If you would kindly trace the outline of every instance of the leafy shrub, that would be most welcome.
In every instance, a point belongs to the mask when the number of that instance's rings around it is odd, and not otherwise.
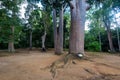
[[[93,41],[94,42],[90,42],[88,45],[87,43],[87,50],[92,51],[100,51],[100,45],[97,41]]]

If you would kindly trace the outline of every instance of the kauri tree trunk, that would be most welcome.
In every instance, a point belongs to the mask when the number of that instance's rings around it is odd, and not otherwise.
[[[56,9],[53,8],[53,20],[54,32],[54,44],[55,54],[57,51],[57,22],[56,13]]]
[[[119,32],[119,28],[117,28],[117,37],[118,43],[119,51],[120,53],[120,41]]]
[[[107,34],[108,38],[110,51],[108,52],[115,52],[113,45],[112,37],[110,27],[110,22],[106,14],[105,16],[104,14],[103,19],[104,23],[107,30]]]
[[[42,39],[42,51],[46,51],[45,42],[46,38],[46,34],[47,34],[45,29],[43,36],[41,37]]]
[[[14,26],[11,27],[11,32],[12,32],[10,36],[9,37],[8,50],[8,52],[14,52],[15,51],[14,44]]]
[[[100,49],[100,53],[102,50],[102,45],[101,34],[101,30],[98,32],[99,38]],[[101,28],[101,24],[100,20],[97,21],[98,23],[99,30]]]
[[[107,27],[107,32],[109,44],[110,50],[110,52],[115,52],[113,45],[111,32],[110,27]]]
[[[69,49],[69,53],[76,54],[80,53],[84,54],[84,34],[85,20],[86,6],[85,0],[74,0],[70,2],[70,5],[72,5],[70,9],[71,9],[71,21],[70,34]]]
[[[99,41],[100,47],[100,51],[102,51],[102,44],[101,37],[101,33],[99,31]]]
[[[63,54],[63,6],[59,12],[59,25],[58,29],[59,27],[58,31],[59,29],[58,34],[59,38],[58,36],[59,40],[59,49],[58,47],[60,55],[62,52]]]
[[[59,12],[59,24],[57,27],[57,22],[56,11],[57,10],[53,9],[53,19],[54,33],[54,42],[55,54],[58,54],[59,55],[63,53],[63,6]]]
[[[29,45],[29,49],[32,50],[32,30],[30,30],[30,32],[29,39],[30,37]]]

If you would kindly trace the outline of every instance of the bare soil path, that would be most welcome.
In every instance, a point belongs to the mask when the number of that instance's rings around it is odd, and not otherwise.
[[[24,51],[20,50],[19,53],[13,54],[10,56],[4,56],[0,57],[0,80],[120,80],[120,56],[118,55],[114,55],[102,53],[95,54],[91,52],[86,52],[87,54],[87,59],[79,60],[74,60],[74,63],[69,64],[67,67],[57,69],[57,72],[54,78],[53,78],[51,73],[49,69],[43,70],[43,68],[44,68],[51,65],[52,63],[62,57],[63,56],[58,56],[53,54],[55,53],[52,51],[48,51],[45,53],[43,53],[39,51]]]

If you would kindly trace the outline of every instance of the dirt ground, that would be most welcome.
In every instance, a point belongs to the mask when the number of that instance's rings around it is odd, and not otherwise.
[[[55,61],[63,57],[63,55],[61,56],[54,55],[54,52],[52,51],[47,51],[46,53],[42,53],[42,52],[38,50],[28,51],[23,50],[19,50],[17,53],[13,54],[8,53],[4,52],[0,52],[1,57],[0,58],[0,80],[120,80],[120,55],[116,55],[104,53],[96,53],[98,54],[91,52],[86,52],[86,54],[87,58],[85,59],[77,60],[73,60],[73,62],[62,68],[58,68],[54,77],[49,68],[46,68],[49,66]],[[2,54],[6,53],[6,55],[4,55]]]

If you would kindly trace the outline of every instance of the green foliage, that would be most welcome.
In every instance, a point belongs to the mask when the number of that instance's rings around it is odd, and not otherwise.
[[[21,37],[20,43],[25,42],[27,43],[20,46],[23,47],[21,46],[28,47],[29,45],[29,41],[30,31],[32,31],[32,45],[35,47],[41,47],[41,37],[44,33],[46,29],[47,34],[46,41],[46,46],[49,47],[53,47],[53,34],[52,21],[51,12],[45,10],[49,10],[44,8],[40,9],[41,8],[37,7],[37,5],[33,5],[30,3],[29,3],[26,9],[26,14],[25,12],[26,18],[26,19],[28,23],[25,23],[23,28],[23,32],[21,33],[25,36],[22,38]]]
[[[18,38],[19,34],[18,36],[20,29],[18,26],[20,26],[19,10],[20,9],[19,6],[22,1],[23,0],[0,0],[1,1],[0,16],[0,44],[1,44],[5,45],[6,48],[6,45],[9,41],[14,41],[16,44],[18,42]],[[12,27],[14,27],[14,32],[13,34]],[[14,36],[10,38],[10,35]],[[5,46],[2,47],[3,49],[4,47]]]
[[[92,42],[88,44],[87,44],[86,48],[87,46],[87,50],[92,51],[100,51],[100,45],[98,41],[94,41]]]
[[[100,45],[98,41],[96,36],[95,36],[91,33],[90,32],[86,32],[85,37],[85,49],[89,51],[100,51]]]
[[[48,47],[52,47],[54,46],[53,35],[52,15],[52,10],[54,7],[57,11],[58,12],[61,8],[61,6],[70,5],[67,3],[71,0],[27,0],[28,2],[28,8],[27,6],[25,15],[26,17],[24,22],[24,24],[23,22],[21,26],[21,22],[19,18],[19,6],[22,1],[23,0],[0,0],[2,2],[0,6],[1,7],[0,10],[0,48],[7,48],[7,44],[9,40],[9,36],[12,34],[14,35],[13,39],[17,48],[25,48],[29,46],[29,37],[30,33],[29,33],[32,29],[33,37],[33,46],[36,47],[40,47],[41,45],[41,37],[44,33],[45,28],[47,32],[46,41],[46,46]],[[113,11],[117,10],[117,13],[120,9],[120,5],[119,0],[87,0],[87,2],[91,4],[92,7],[91,8],[87,13],[87,20],[90,22],[89,27],[89,32],[88,30],[85,34],[85,49],[91,51],[100,51],[99,35],[101,36],[101,40],[102,42],[101,46],[103,47],[102,50],[103,51],[108,51],[109,47],[107,46],[109,45],[108,42],[106,30],[105,30],[103,22],[103,16],[106,16],[105,20],[109,20],[112,24],[113,22],[114,15],[115,13]],[[70,26],[70,16],[69,12],[66,11],[64,15],[64,48],[68,48],[69,46],[69,36],[70,30],[69,32]],[[116,30],[114,29],[112,29],[113,37],[113,42],[116,49],[118,49],[117,41]],[[36,3],[38,4],[40,1],[42,5],[42,9],[37,6]],[[11,28],[13,25],[15,29],[14,34],[12,33],[11,29]],[[29,23],[25,23],[27,20],[28,22]],[[30,26],[27,25],[29,24]]]
[[[64,23],[64,42],[63,40],[64,44],[64,48],[69,48],[69,40],[70,28],[70,14],[67,12],[65,12],[64,17],[64,21],[63,19]]]
[[[100,45],[100,41],[101,39],[101,43],[102,51],[108,51],[109,49],[109,43],[108,45],[109,41],[108,43],[107,30],[106,32],[105,27],[107,29],[111,29],[112,31],[112,33],[115,33],[115,31],[109,27],[111,27],[111,24],[115,25],[114,23],[115,15],[120,9],[119,10],[120,6],[120,3],[117,3],[120,1],[118,0],[113,1],[115,0],[88,0],[89,1],[87,2],[91,4],[91,8],[87,13],[87,20],[91,21],[90,22],[89,25],[89,29],[91,29],[87,32],[89,33],[86,33],[85,42],[85,48],[88,49],[89,41],[93,46],[93,42],[97,42],[95,41],[99,42]],[[116,34],[112,34],[113,44],[116,49],[117,47],[116,42],[115,42],[117,39],[117,37],[115,37]],[[105,28],[103,28],[104,26]]]

